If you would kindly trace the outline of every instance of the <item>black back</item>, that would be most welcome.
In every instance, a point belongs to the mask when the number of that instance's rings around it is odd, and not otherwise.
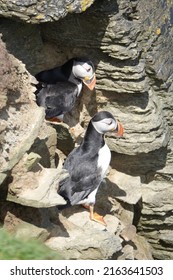
[[[97,166],[98,158],[98,154],[100,149],[104,144],[104,140],[103,135],[98,133],[93,126],[91,120],[90,122],[85,135],[83,141],[80,146],[76,148],[70,153],[65,162],[64,168],[68,170],[70,176],[61,182],[60,183],[60,188],[58,193],[66,199],[69,205],[74,205],[76,204],[85,198],[95,189],[100,185],[101,181],[101,170]]]
[[[49,84],[54,84],[61,81],[68,81],[69,78],[71,74],[72,70],[73,63],[73,59],[67,61],[64,65],[56,67],[52,69],[42,71],[35,75],[36,78],[39,82]]]
[[[51,118],[65,113],[71,111],[75,104],[76,99],[78,94],[78,90],[77,86],[70,82],[59,82],[59,83],[51,85],[47,85],[37,92],[36,97],[36,101],[38,105],[43,107],[45,108],[46,118]]]
[[[93,65],[88,58],[84,57],[83,58],[79,58],[75,57],[76,58],[72,58],[62,65],[51,69],[42,71],[35,75],[36,78],[39,82],[49,84],[54,84],[60,81],[68,81],[69,78],[72,72],[72,69],[74,61],[85,62],[90,63],[92,67],[94,67]]]
[[[100,111],[100,112],[95,114],[95,115],[92,119],[93,123],[94,122],[100,121],[106,118],[110,118],[114,119],[114,117],[110,112],[106,111]]]

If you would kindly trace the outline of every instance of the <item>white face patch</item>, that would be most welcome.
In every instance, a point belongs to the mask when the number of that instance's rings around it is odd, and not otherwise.
[[[91,71],[91,67],[88,63],[84,63],[83,66],[83,67],[87,72]]]
[[[110,118],[106,118],[99,121],[95,122],[92,121],[92,123],[97,132],[102,133],[100,134],[104,134],[104,133],[112,131],[116,129],[118,124],[117,123],[114,119]]]
[[[90,78],[89,79],[93,77],[94,72],[93,68],[90,64],[85,62],[86,63],[82,62],[74,61],[74,65],[73,66],[72,71],[75,77],[80,79],[82,80],[86,77]]]

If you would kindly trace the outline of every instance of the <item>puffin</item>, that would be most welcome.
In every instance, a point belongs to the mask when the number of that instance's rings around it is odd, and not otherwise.
[[[37,105],[45,108],[46,120],[54,122],[59,122],[63,121],[64,114],[71,111],[75,104],[77,98],[80,94],[82,89],[82,85],[85,84],[91,91],[94,89],[96,82],[96,78],[94,66],[92,62],[87,58],[72,58],[62,65],[48,70],[42,71],[35,75],[38,82],[37,89],[35,93],[36,97],[36,101]]]
[[[115,119],[111,113],[107,111],[100,111],[95,114],[90,121],[83,139],[80,145],[77,147],[69,154],[64,163],[63,169],[67,169],[69,176],[60,182],[59,185],[58,194],[62,196],[66,200],[67,204],[63,206],[61,209],[75,205],[82,205],[89,210],[90,214],[90,219],[94,221],[98,222],[106,226],[103,216],[101,216],[94,211],[94,207],[96,200],[96,195],[99,187],[101,183],[105,176],[109,166],[111,158],[111,153],[109,148],[105,142],[104,138],[104,134],[109,132],[114,133],[115,136],[119,137],[123,137],[123,127],[119,120]]]

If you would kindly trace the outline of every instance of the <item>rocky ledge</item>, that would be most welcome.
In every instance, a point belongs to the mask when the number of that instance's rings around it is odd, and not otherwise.
[[[1,1],[0,9],[2,37],[6,44],[7,50],[1,41],[0,48],[0,72],[1,140],[1,170],[0,181],[1,209],[0,220],[3,226],[18,236],[41,238],[50,248],[64,252],[66,258],[84,259],[86,258],[117,259],[172,259],[172,231],[173,227],[171,203],[172,196],[173,144],[172,128],[173,124],[172,111],[173,86],[172,79],[173,15],[171,1],[127,0],[65,1],[65,6],[61,5],[63,1],[49,1],[51,9],[46,6],[44,1],[35,1]],[[61,174],[62,164],[69,152],[80,142],[84,131],[92,115],[99,110],[108,110],[121,120],[125,131],[123,140],[107,136],[106,140],[112,152],[112,158],[110,171],[102,185],[98,194],[96,210],[104,215],[108,225],[106,229],[90,221],[86,210],[74,207],[60,213],[55,206],[65,203],[62,198],[56,196],[59,180],[68,174]],[[35,81],[31,75],[43,70],[59,65],[74,56],[89,56],[96,68],[97,82],[96,91],[90,93],[85,88],[73,111],[66,118],[66,124],[54,126],[44,122],[44,111],[36,106],[34,98]],[[70,126],[77,126],[75,136],[70,131]],[[86,12],[77,14],[89,6]],[[99,244],[94,236],[98,236]],[[24,21],[11,21],[17,19]],[[41,23],[35,25],[30,23]]]

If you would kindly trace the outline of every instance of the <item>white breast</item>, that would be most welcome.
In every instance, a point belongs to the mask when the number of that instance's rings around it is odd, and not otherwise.
[[[78,84],[77,83],[78,93],[78,97],[80,95],[82,88],[82,82]]]
[[[79,80],[74,77],[73,73],[72,72],[68,80],[69,81],[76,85],[77,86],[78,92],[77,96],[79,96],[81,92],[82,88],[82,81]]]
[[[83,200],[82,199],[79,203],[78,201],[78,204],[85,204],[90,205],[91,204],[95,204],[97,189],[98,191],[99,185],[95,190],[88,195],[88,197]]]
[[[97,167],[101,169],[101,182],[104,177],[105,176],[109,166],[111,158],[111,154],[110,150],[106,144],[99,150],[98,157]],[[99,184],[98,186],[94,191],[90,193],[88,197],[78,203],[79,204],[95,204],[95,199],[97,191],[99,187]]]
[[[111,157],[111,153],[109,148],[106,144],[99,150],[98,163],[98,167],[101,168],[101,174],[102,180],[106,174],[107,171],[110,163]]]

